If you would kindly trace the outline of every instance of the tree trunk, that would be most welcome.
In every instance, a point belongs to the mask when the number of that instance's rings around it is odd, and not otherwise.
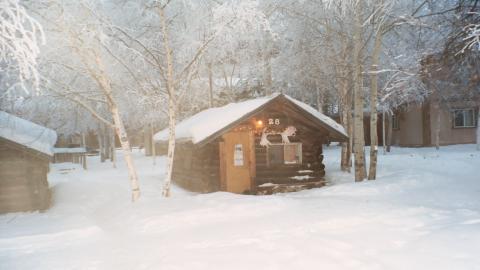
[[[212,68],[212,64],[210,63],[207,64],[208,69],[209,83],[209,108],[212,108],[213,106],[213,79]]]
[[[140,196],[140,192],[137,173],[135,167],[131,151],[130,143],[128,137],[125,127],[121,118],[119,110],[114,98],[111,87],[110,82],[107,76],[104,72],[103,63],[102,65],[101,59],[97,56],[95,60],[99,71],[98,75],[97,73],[92,74],[99,84],[101,90],[103,91],[107,101],[107,104],[112,115],[113,120],[116,133],[119,139],[124,155],[128,171],[132,194],[132,201],[134,202],[138,200]]]
[[[349,76],[350,77],[346,77],[348,85],[346,89],[347,89],[346,96],[347,100],[346,101],[348,105],[347,110],[347,116],[348,130],[347,132],[349,136],[348,146],[348,150],[347,152],[348,156],[347,160],[348,162],[349,172],[353,166],[352,162],[353,150],[353,145],[354,133],[353,112],[352,108],[353,104],[354,90],[353,76]],[[348,74],[352,74],[353,73],[353,69],[351,64],[348,64],[347,67]],[[352,49],[353,45],[349,47]],[[347,73],[345,76],[348,76]]]
[[[388,124],[387,141],[387,146],[386,151],[389,152],[391,151],[392,140],[393,132],[393,114],[390,112],[387,113],[388,120]]]
[[[372,53],[371,78],[370,105],[370,141],[371,139],[370,148],[370,163],[369,167],[368,180],[372,180],[376,179],[377,161],[378,146],[377,123],[377,110],[378,80],[378,76],[377,74],[379,61],[379,57],[381,49],[382,34],[381,31],[377,31],[374,44],[374,48]]]
[[[348,149],[348,167],[351,169],[353,165],[352,161],[354,140],[354,133],[353,128],[354,130],[353,117],[353,113],[351,109],[349,109],[348,112],[348,132],[349,136]]]
[[[100,160],[102,163],[105,162],[104,148],[105,146],[103,131],[103,125],[100,125],[97,131],[97,137],[99,145],[99,150]]]
[[[440,105],[438,99],[437,101],[434,106],[435,106],[437,112],[436,114],[436,118],[435,137],[435,146],[436,150],[439,150],[440,146],[440,136],[441,120]]]
[[[363,181],[365,178],[365,164],[364,147],[365,143],[364,138],[363,111],[364,98],[363,93],[363,86],[362,63],[361,65],[362,58],[363,34],[362,23],[363,1],[358,1],[355,15],[354,38],[353,60],[354,62],[354,144],[353,148],[354,152],[355,176],[355,181]]]
[[[115,130],[120,142],[124,155],[128,170],[131,187],[132,195],[132,201],[137,201],[140,196],[140,191],[138,182],[138,178],[132,156],[130,145],[127,134],[119,113],[117,105],[114,103],[109,106],[112,114],[115,126]]]
[[[150,138],[152,147],[152,153],[153,165],[156,165],[156,147],[154,139],[154,124],[152,121],[151,126],[151,134]]]
[[[383,153],[385,156],[386,152],[386,126],[385,128],[386,123],[385,119],[386,115],[384,110],[383,108],[382,115],[382,143]]]
[[[144,146],[144,150],[145,156],[150,156],[152,153],[152,139],[150,138],[151,132],[150,128],[152,128],[148,125],[144,125],[143,132]]]
[[[272,90],[272,76],[271,65],[271,61],[270,56],[265,56],[265,74],[266,78],[265,79],[265,83],[266,95],[271,95],[273,91]]]
[[[167,156],[167,168],[163,191],[163,197],[169,197],[171,192],[171,182],[173,170],[173,166],[175,145],[175,122],[176,118],[175,113],[175,106],[176,102],[175,97],[174,81],[173,68],[173,58],[172,51],[169,44],[169,37],[167,29],[167,24],[164,11],[162,8],[159,8],[159,12],[161,23],[163,38],[164,48],[166,53],[167,69],[167,87],[169,98],[168,115],[169,113],[169,138]]]
[[[108,127],[106,125],[104,128],[104,158],[107,159],[111,159],[111,140],[110,131]]]
[[[85,134],[83,131],[81,134],[81,145],[87,152],[86,138]],[[84,153],[80,158],[83,169],[87,169],[86,161],[86,157],[87,153]]]
[[[81,146],[85,148],[85,149],[87,148],[86,143],[86,138],[85,133],[82,132],[81,135],[81,141],[82,139],[81,144]]]
[[[350,156],[348,153],[349,149],[348,146],[349,142],[342,142],[341,145],[341,170],[343,171],[350,172],[349,160]],[[346,109],[342,107],[341,118],[342,125],[344,126],[345,130],[349,131],[348,130],[348,121]]]
[[[131,153],[130,145],[123,121],[122,121],[119,110],[112,92],[112,90],[109,78],[105,72],[104,66],[98,53],[93,48],[87,54],[85,50],[81,50],[82,46],[77,39],[72,37],[73,46],[90,75],[97,83],[104,95],[110,112],[111,113],[116,134],[118,137],[123,151],[128,171],[130,184],[132,193],[132,201],[134,202],[138,200],[140,196],[140,192],[137,173],[135,167]],[[94,69],[90,63],[93,59],[95,62]]]
[[[348,75],[351,74],[351,66],[348,57],[351,50],[351,44],[350,40],[345,37],[342,37],[342,42],[345,46],[342,51],[341,61],[342,59],[341,65],[336,65],[336,70],[340,75],[340,91],[341,99],[340,97],[341,121],[343,126],[349,137],[349,141],[341,143],[342,148],[341,153],[341,170],[344,171],[351,172],[352,162],[351,163],[352,129],[352,123],[351,110],[352,106],[351,87],[351,76]]]
[[[113,168],[116,168],[116,152],[115,135],[115,130],[113,129],[109,129],[110,132],[109,132],[111,140],[110,157],[110,159],[112,163]]]
[[[323,95],[322,91],[321,91],[319,86],[315,83],[316,94],[317,104],[317,110],[321,113],[323,113]]]
[[[478,109],[477,117],[477,121],[476,136],[476,147],[477,151],[480,151],[480,106]]]
[[[265,95],[269,95],[272,94],[272,86],[273,84],[272,79],[271,58],[271,42],[269,34],[270,34],[268,31],[266,34],[265,32],[265,37],[263,49],[263,57],[264,73],[264,77]]]
[[[349,86],[348,81],[346,78],[346,71],[342,79],[341,90],[342,99],[341,114],[341,120],[342,124],[347,132],[349,136],[349,141],[341,143],[341,171],[351,172],[351,145],[350,141],[352,136],[351,131],[351,100],[349,92]]]

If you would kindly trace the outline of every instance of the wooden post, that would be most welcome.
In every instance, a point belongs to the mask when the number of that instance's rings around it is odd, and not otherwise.
[[[255,136],[253,131],[250,131],[249,138],[249,149],[248,147],[250,173],[251,181],[251,186],[250,190],[253,192],[256,192],[257,185],[256,182],[256,164],[255,145]]]
[[[116,169],[116,152],[115,135],[115,131],[112,127],[111,132],[111,150],[110,152],[111,156],[110,158],[114,169],[115,167]]]
[[[227,190],[226,183],[226,172],[225,153],[225,143],[223,142],[219,142],[219,149],[220,169],[220,189],[221,191],[225,191]]]
[[[86,154],[88,153],[83,153],[82,163],[84,170],[88,170],[87,169]]]

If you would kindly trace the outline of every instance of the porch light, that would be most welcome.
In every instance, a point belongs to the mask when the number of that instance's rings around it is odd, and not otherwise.
[[[256,128],[262,128],[263,126],[263,121],[262,120],[258,120],[257,122],[256,120]]]

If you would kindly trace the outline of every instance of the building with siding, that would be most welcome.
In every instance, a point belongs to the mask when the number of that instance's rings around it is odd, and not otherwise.
[[[57,136],[55,131],[17,117],[8,113],[0,111],[0,213],[24,211],[44,210],[48,208],[50,204],[50,192],[47,177],[50,161],[53,156],[53,147],[56,141]]]

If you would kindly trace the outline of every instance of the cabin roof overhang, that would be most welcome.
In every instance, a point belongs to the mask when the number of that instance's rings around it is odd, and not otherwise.
[[[45,153],[18,143],[16,142],[3,137],[0,137],[0,143],[3,142],[5,143],[6,147],[11,148],[9,149],[20,151],[25,153],[35,158],[49,162],[52,160],[53,156],[49,155]]]
[[[264,103],[245,113],[216,130],[207,136],[195,142],[194,142],[192,137],[177,137],[176,142],[179,143],[192,142],[196,147],[200,147],[209,143],[210,143],[240,124],[253,117],[263,111],[268,107],[275,103],[281,102],[293,108],[304,117],[320,129],[326,130],[330,139],[342,142],[348,140],[348,136],[343,127],[332,119],[322,114],[310,106],[304,103],[283,94],[274,94],[267,100]],[[168,128],[167,128],[155,134],[155,141],[160,142],[167,140]],[[202,114],[201,112],[196,115]]]
[[[57,139],[57,135],[55,131],[27,120],[5,112],[0,110],[0,137],[14,145],[20,145],[24,148],[39,152],[48,156],[53,156],[53,147]]]

